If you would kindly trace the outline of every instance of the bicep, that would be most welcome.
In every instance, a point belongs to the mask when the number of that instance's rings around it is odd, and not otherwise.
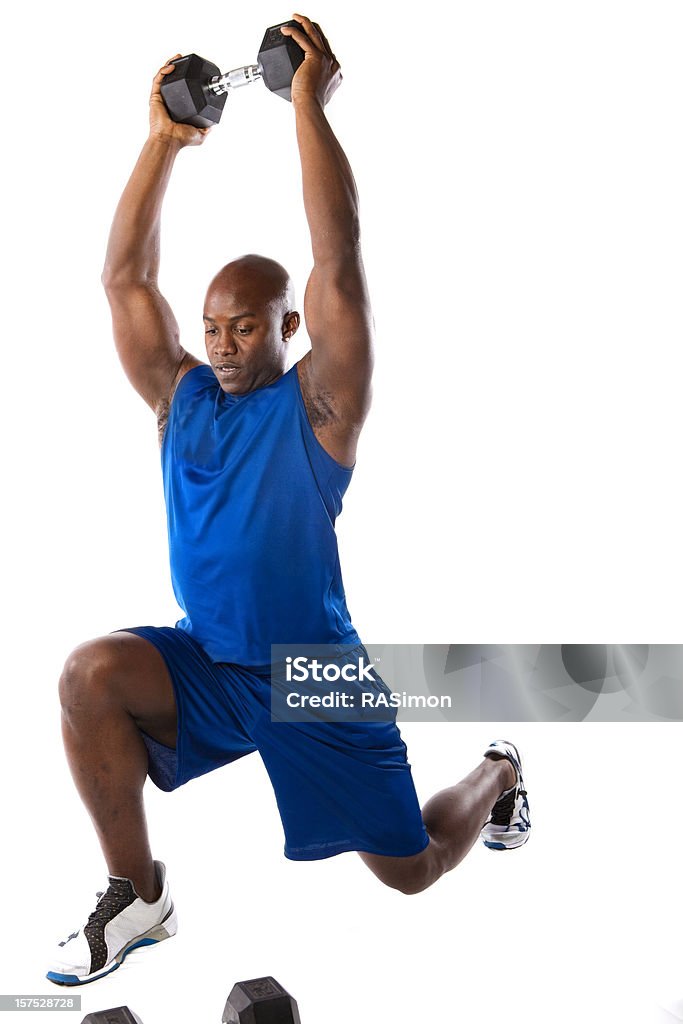
[[[132,385],[151,408],[157,411],[161,403],[167,401],[176,376],[187,354],[180,344],[178,324],[167,301],[156,287],[140,284],[127,284],[108,288],[107,295],[111,310],[114,338],[118,354],[125,372]],[[185,369],[200,362],[190,356],[191,364],[185,359]]]

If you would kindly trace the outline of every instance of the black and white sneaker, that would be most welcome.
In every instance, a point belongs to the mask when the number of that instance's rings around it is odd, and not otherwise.
[[[517,776],[517,780],[514,786],[502,794],[493,806],[491,813],[481,832],[482,841],[487,848],[497,850],[509,850],[521,846],[528,840],[531,827],[527,794],[523,781],[521,759],[517,749],[510,741],[498,740],[492,742],[484,753],[485,757],[508,760],[514,766]]]
[[[160,861],[154,861],[162,894],[156,902],[148,903],[141,899],[129,879],[109,876],[109,886],[105,893],[98,893],[98,901],[85,926],[75,931],[59,944],[54,959],[46,976],[52,982],[62,985],[81,985],[97,980],[117,969],[131,950],[156,943],[174,935],[177,930],[177,920],[173,904],[170,897],[165,867]]]

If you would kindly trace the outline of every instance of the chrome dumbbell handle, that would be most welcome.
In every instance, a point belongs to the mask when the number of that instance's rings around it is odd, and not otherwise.
[[[227,92],[232,89],[244,86],[256,81],[262,77],[262,72],[259,65],[249,65],[229,71],[222,75],[212,77],[209,82],[209,87],[215,94],[220,95]]]

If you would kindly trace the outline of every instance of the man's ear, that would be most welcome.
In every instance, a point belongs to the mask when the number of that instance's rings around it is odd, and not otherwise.
[[[282,329],[282,334],[283,340],[288,341],[297,331],[300,325],[300,314],[296,311],[291,311],[286,314],[283,320]]]

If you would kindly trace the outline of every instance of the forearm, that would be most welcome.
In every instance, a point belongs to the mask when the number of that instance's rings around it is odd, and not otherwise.
[[[159,266],[161,208],[176,156],[181,147],[176,140],[150,135],[145,144],[116,209],[110,233],[103,275],[104,287],[114,287],[118,282],[156,284]]]
[[[351,168],[344,152],[332,130],[322,108],[312,98],[295,105],[297,138],[301,162],[304,205],[310,231],[314,262],[318,266],[335,262],[342,263],[358,255],[360,237],[358,195]]]

